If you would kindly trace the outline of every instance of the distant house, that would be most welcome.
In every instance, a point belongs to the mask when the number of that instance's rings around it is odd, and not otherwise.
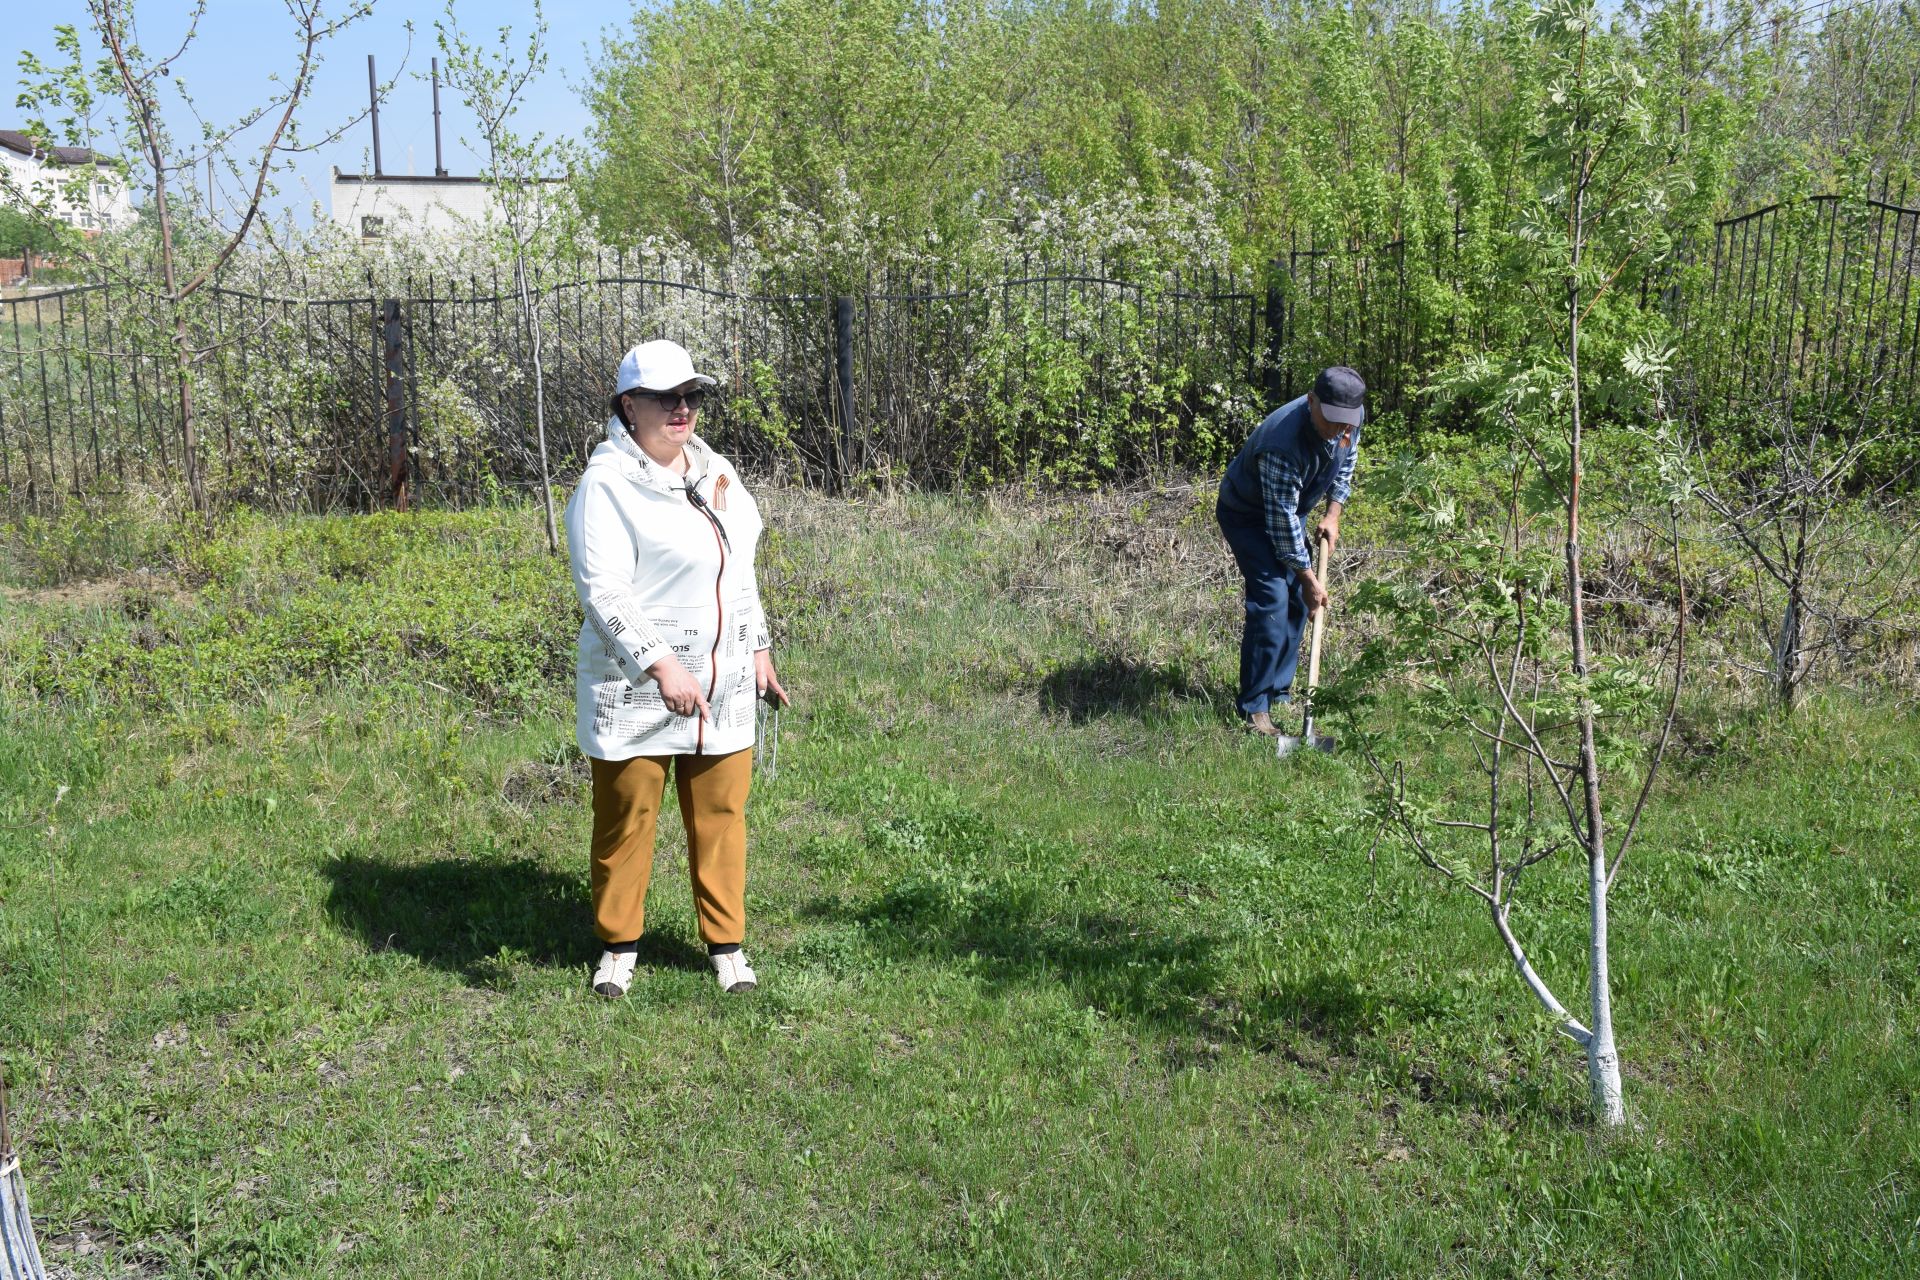
[[[434,234],[452,232],[463,225],[482,222],[498,213],[498,206],[488,181],[479,177],[344,173],[336,167],[332,171],[330,198],[332,221],[363,241],[377,240],[406,230]],[[563,180],[551,179],[552,183],[563,185]]]
[[[129,192],[110,162],[84,147],[38,147],[26,133],[0,129],[0,159],[15,186],[46,202],[58,218],[84,231],[99,231],[129,224],[136,217]],[[78,168],[91,170],[84,193],[68,191]]]

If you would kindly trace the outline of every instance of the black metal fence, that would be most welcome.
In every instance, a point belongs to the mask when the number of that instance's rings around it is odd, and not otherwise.
[[[410,493],[456,504],[538,482],[534,363],[537,340],[552,476],[568,482],[602,436],[613,372],[626,347],[655,336],[680,340],[723,385],[701,431],[723,449],[757,468],[829,488],[884,475],[932,484],[1029,478],[1069,484],[1218,461],[1232,431],[1255,408],[1261,296],[1251,279],[1223,270],[1136,282],[1087,264],[1017,263],[987,282],[959,272],[878,275],[853,289],[784,274],[737,280],[695,264],[615,255],[546,267],[531,288],[539,323],[526,325],[510,273],[420,276],[348,296],[326,296],[297,275],[225,277],[183,308],[203,481],[222,499],[286,509],[371,508]],[[125,264],[93,281],[0,303],[0,489],[14,505],[54,500],[66,493],[176,482],[184,470],[172,311]]]
[[[533,285],[539,324],[524,325],[510,272],[438,273],[364,281],[364,291],[319,288],[296,272],[226,276],[181,311],[205,488],[226,500],[286,509],[369,508],[413,495],[459,504],[538,482],[533,369],[537,335],[553,479],[568,483],[602,435],[611,373],[626,347],[654,336],[678,339],[723,383],[702,433],[755,470],[830,488],[889,476],[931,485],[1022,480],[1075,485],[1221,464],[1265,409],[1302,391],[1318,366],[1348,362],[1369,378],[1374,413],[1420,419],[1436,409],[1421,388],[1448,361],[1507,343],[1493,272],[1459,225],[1368,252],[1294,246],[1265,282],[1222,268],[1134,277],[1111,263],[1009,262],[989,280],[955,268],[883,273],[852,283],[790,273],[742,277],[696,263],[616,254],[544,267]],[[1869,411],[1915,421],[1916,352],[1920,350],[1920,211],[1895,202],[1821,197],[1728,219],[1676,271],[1630,284],[1636,304],[1666,311],[1682,346],[1679,387],[1710,413],[1781,403]],[[172,313],[130,263],[86,283],[0,301],[0,505],[37,504],[87,490],[175,486],[185,472]]]
[[[1716,225],[1707,287],[1682,318],[1699,351],[1699,393],[1714,404],[1737,411],[1761,403],[1799,404],[1816,412],[1875,412],[1915,417],[1916,352],[1920,352],[1920,210],[1888,201],[1827,196],[1760,209]]]
[[[92,281],[0,301],[0,491],[9,504],[39,504],[69,493],[176,485],[185,472],[173,319],[132,264],[121,263]],[[184,316],[191,402],[199,429],[202,473],[209,487],[247,501],[290,500],[295,485],[317,504],[337,504],[367,476],[377,477],[376,455],[352,439],[361,427],[379,422],[384,365],[370,297],[317,297],[213,285],[194,298]]]
[[[1920,426],[1914,398],[1916,351],[1920,351],[1920,210],[1883,198],[1878,200],[1827,195],[1761,209],[1714,224],[1711,245],[1698,244],[1657,275],[1632,275],[1626,283],[1635,306],[1659,308],[1672,320],[1680,356],[1676,385],[1703,414],[1739,414],[1769,403],[1818,413],[1859,412],[1900,415]],[[1314,369],[1334,361],[1352,364],[1368,377],[1374,410],[1419,417],[1439,407],[1421,393],[1436,371],[1463,354],[1499,348],[1513,338],[1500,324],[1530,314],[1526,307],[1512,307],[1507,317],[1470,233],[1457,223],[1425,237],[1365,250],[1293,246],[1283,260],[1282,288],[1269,307],[1270,389],[1276,397],[1302,392]]]

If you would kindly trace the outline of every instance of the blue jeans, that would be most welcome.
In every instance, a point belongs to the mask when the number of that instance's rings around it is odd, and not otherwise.
[[[1289,702],[1308,611],[1298,576],[1280,562],[1260,515],[1244,516],[1216,508],[1216,518],[1245,580],[1244,626],[1240,652],[1240,686],[1237,706],[1244,716],[1271,709],[1272,704]]]

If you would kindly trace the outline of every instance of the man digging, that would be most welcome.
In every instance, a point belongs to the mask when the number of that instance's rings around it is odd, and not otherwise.
[[[1337,366],[1320,371],[1309,393],[1276,409],[1259,424],[1226,471],[1219,492],[1215,515],[1245,581],[1245,620],[1240,653],[1239,710],[1252,730],[1271,737],[1280,734],[1272,719],[1273,706],[1290,702],[1303,630],[1313,611],[1327,604],[1327,592],[1312,570],[1303,522],[1324,497],[1328,507],[1316,530],[1330,551],[1338,544],[1341,515],[1351,493],[1359,429],[1364,416],[1365,383],[1352,368]]]

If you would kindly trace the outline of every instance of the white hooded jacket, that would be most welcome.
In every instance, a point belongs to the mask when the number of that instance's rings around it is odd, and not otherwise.
[[[595,448],[566,510],[565,519],[575,587],[586,616],[579,636],[576,678],[578,744],[585,755],[617,761],[642,755],[727,754],[753,745],[756,689],[753,654],[771,646],[755,579],[754,555],[763,524],[756,504],[731,464],[695,435],[685,447],[690,466],[684,478],[650,460],[612,418],[607,441]],[[671,652],[693,675],[708,700],[712,719],[673,714],[646,669]]]

